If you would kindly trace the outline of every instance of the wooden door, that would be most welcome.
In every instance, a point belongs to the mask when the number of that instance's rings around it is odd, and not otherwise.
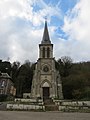
[[[50,94],[49,87],[43,87],[43,98],[44,100],[49,99]]]

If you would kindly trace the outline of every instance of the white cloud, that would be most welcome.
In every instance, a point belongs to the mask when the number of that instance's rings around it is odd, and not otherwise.
[[[68,41],[63,41],[62,39],[60,44],[63,46],[64,49],[64,53],[63,54],[69,55],[73,58],[74,58],[75,61],[81,61],[90,60],[90,32],[89,34],[90,28],[90,11],[89,13],[90,9],[90,0],[80,0],[72,10],[68,11],[68,12],[64,19],[64,24],[63,28],[62,28],[64,32],[65,32],[68,37],[69,35]],[[60,48],[59,50],[61,50]]]
[[[53,6],[50,4],[47,5],[43,0],[0,0],[0,46],[1,44],[0,51],[0,59],[7,59],[9,56],[11,61],[20,60],[18,61],[23,61],[27,59],[31,61],[36,61],[38,57],[38,44],[41,42],[42,38],[43,31],[42,24],[46,15],[48,18],[49,23],[50,23],[51,17],[54,16],[58,17],[60,20],[62,16],[62,12],[58,6],[59,5]],[[51,39],[54,40],[55,44],[54,46],[55,54],[56,58],[58,58],[65,55],[69,55],[75,60],[89,60],[90,58],[90,53],[89,55],[90,47],[89,48],[90,40],[90,33],[89,35],[90,28],[90,24],[89,19],[90,21],[90,15],[89,10],[90,12],[90,0],[80,0],[74,8],[68,12],[64,19],[64,23],[63,30],[69,38],[68,40],[61,39],[59,38],[55,35],[55,30],[57,29],[54,25],[49,26],[49,30]],[[36,11],[35,12],[33,6],[37,4],[40,8],[40,9]]]
[[[30,19],[32,15],[32,6],[31,8],[32,3],[31,0],[30,1],[28,0],[14,0],[16,1],[12,0],[3,0],[0,4],[0,14],[1,18],[14,17],[15,16],[16,17],[27,18],[28,19],[29,18]]]
[[[11,61],[17,61],[15,60],[23,61],[27,59],[28,59],[31,61],[36,61],[38,57],[38,45],[41,41],[42,40],[42,36],[43,28],[39,27],[44,21],[45,16],[48,16],[49,20],[51,16],[55,15],[59,17],[60,17],[60,10],[55,6],[48,5],[42,0],[37,1],[37,0],[0,0],[0,45],[1,43],[0,52],[0,59],[6,59],[9,57]],[[34,5],[37,4],[40,8],[39,10],[35,11],[33,9],[33,5]],[[54,32],[54,28],[52,28],[53,33]],[[33,28],[32,26],[31,24],[33,24]]]

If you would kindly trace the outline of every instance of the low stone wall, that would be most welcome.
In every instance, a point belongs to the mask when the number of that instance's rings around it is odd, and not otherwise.
[[[78,101],[64,100],[54,100],[52,101],[56,104],[55,105],[59,106],[59,111],[86,111],[90,112],[90,101]]]
[[[56,110],[65,112],[65,111],[67,112],[72,111],[70,112],[74,111],[72,112],[78,111],[76,112],[81,111],[86,112],[90,112],[90,101],[72,101],[58,100],[54,100],[52,101],[56,104],[47,105],[44,105],[43,101],[39,100],[41,101],[38,100],[38,101],[34,99],[16,99],[14,103],[7,104],[7,110],[27,110],[25,111],[30,110],[40,110],[38,111],[42,110],[40,111],[45,111],[47,110],[47,106],[48,106],[48,110],[53,111],[51,110]],[[18,101],[20,102],[17,102]]]
[[[16,98],[15,100],[16,104],[17,102],[24,103],[36,104],[37,102],[39,105],[43,105],[44,104],[42,99],[24,99]]]
[[[62,112],[69,111],[67,112],[72,111],[78,111],[76,112],[81,111],[86,111],[90,112],[90,106],[72,106],[68,105],[70,106],[59,106],[59,111],[64,111]]]
[[[53,100],[53,102],[57,105],[70,106],[90,106],[90,101],[71,101],[65,100],[67,101],[63,100]]]
[[[19,101],[24,102],[38,102],[36,101],[40,102],[44,102],[43,101],[42,99],[25,99],[17,98],[16,97],[15,102]]]
[[[42,104],[42,106],[38,105],[30,105],[18,104],[7,104],[7,110],[45,110],[45,108]]]

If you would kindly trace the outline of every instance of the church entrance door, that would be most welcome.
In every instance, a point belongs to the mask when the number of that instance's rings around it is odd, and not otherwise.
[[[50,88],[48,87],[43,87],[43,98],[44,100],[49,99],[50,93]]]

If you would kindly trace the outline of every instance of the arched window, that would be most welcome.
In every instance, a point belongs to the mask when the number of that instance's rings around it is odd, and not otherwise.
[[[47,58],[51,57],[50,56],[50,48],[48,46],[47,51]]]
[[[43,55],[42,55],[44,59],[45,57],[45,47],[43,47]]]

